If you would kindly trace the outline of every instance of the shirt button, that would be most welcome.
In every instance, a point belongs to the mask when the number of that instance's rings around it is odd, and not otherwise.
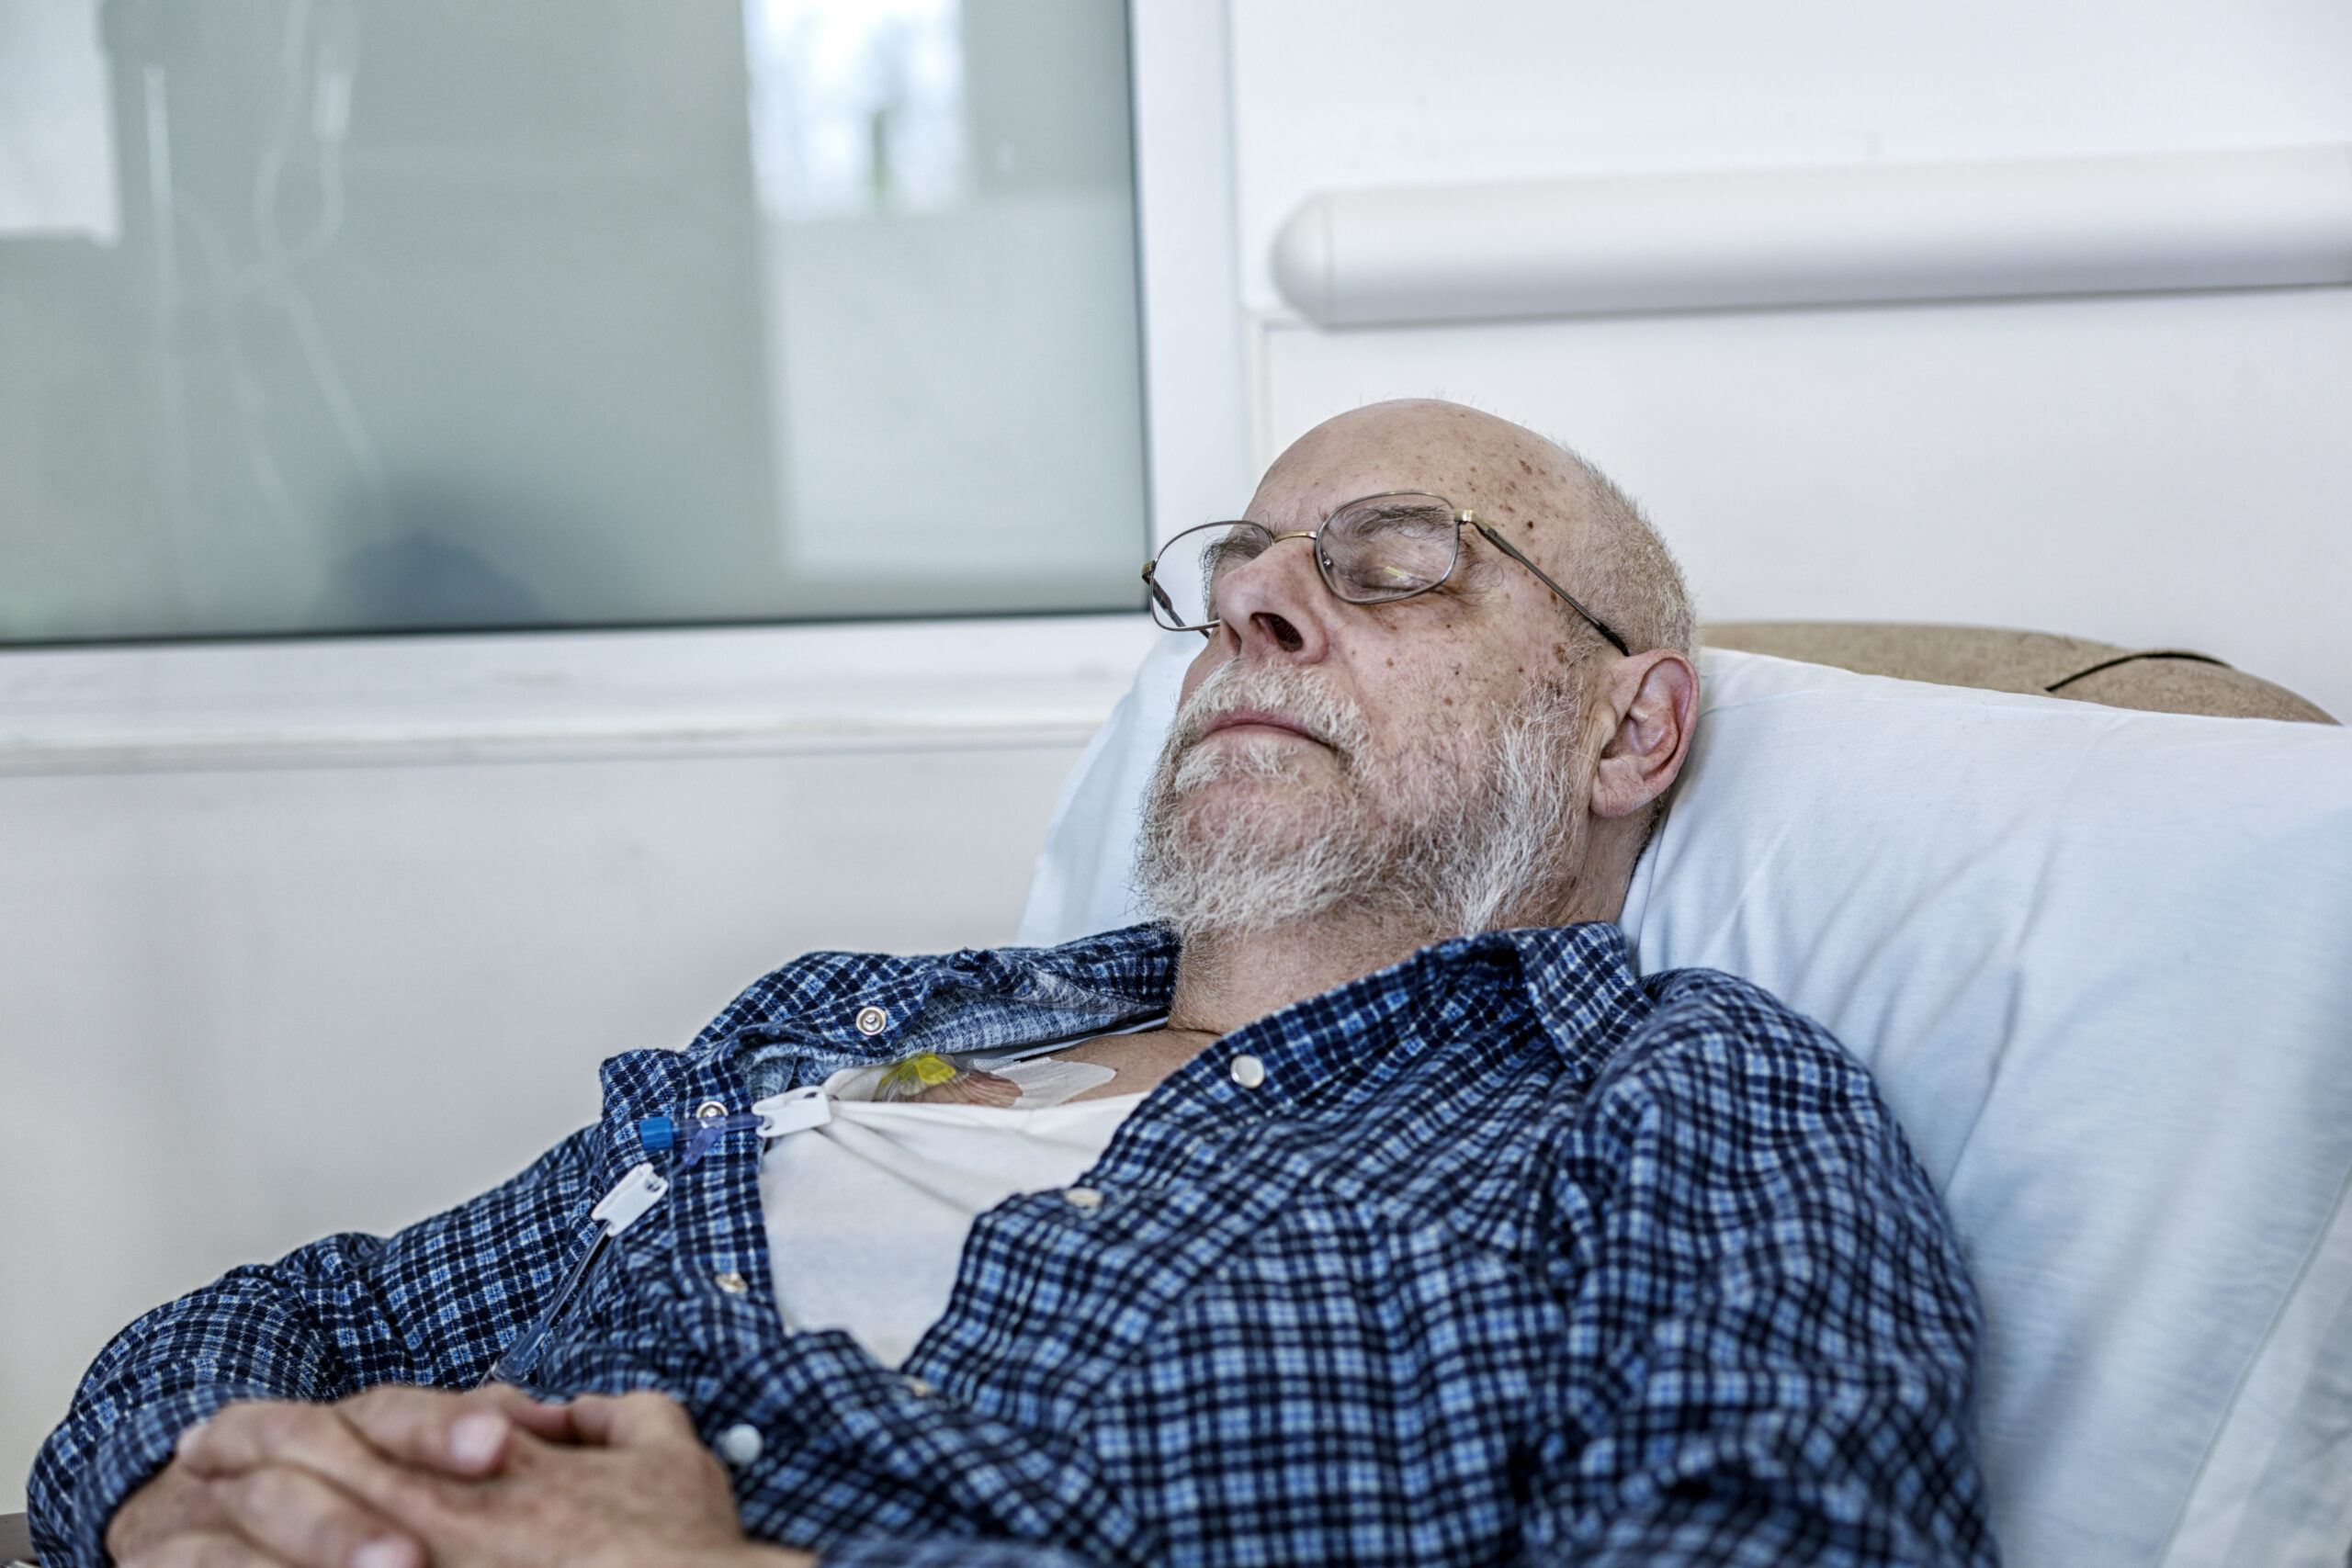
[[[922,1378],[911,1375],[902,1375],[902,1381],[905,1387],[917,1397],[927,1398],[931,1396],[936,1392],[933,1386]]]
[[[738,1271],[729,1270],[717,1273],[713,1280],[723,1292],[732,1295],[742,1295],[749,1292],[749,1283],[745,1277]]]
[[[1253,1055],[1243,1054],[1234,1057],[1229,1065],[1228,1072],[1232,1081],[1242,1088],[1253,1089],[1263,1084],[1266,1077],[1266,1069],[1261,1060]]]
[[[715,1100],[708,1100],[696,1106],[695,1116],[698,1122],[706,1122],[723,1118],[729,1112],[724,1102]]]
[[[758,1461],[763,1450],[763,1440],[758,1429],[748,1424],[737,1424],[721,1432],[716,1446],[719,1457],[730,1467],[741,1468]]]
[[[878,1006],[869,1005],[860,1010],[855,1016],[855,1026],[861,1033],[869,1037],[878,1035],[888,1028],[890,1017],[888,1010]]]
[[[1082,1186],[1073,1186],[1065,1190],[1062,1195],[1066,1202],[1071,1206],[1082,1210],[1092,1210],[1100,1207],[1103,1201],[1103,1196],[1098,1190]]]

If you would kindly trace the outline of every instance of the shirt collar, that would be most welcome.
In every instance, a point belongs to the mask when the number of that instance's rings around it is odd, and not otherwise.
[[[1350,1099],[1382,1093],[1391,1078],[1409,1069],[1412,1058],[1456,1032],[1463,1018],[1483,1018],[1490,1030],[1500,1017],[1491,1003],[1518,1001],[1576,1081],[1589,1082],[1648,1010],[1624,934],[1612,924],[1594,923],[1561,928],[1530,928],[1477,933],[1426,947],[1397,964],[1294,1005],[1226,1037],[1216,1049],[1281,1054],[1286,1094],[1305,1100]]]
[[[899,1060],[922,1051],[965,1053],[1079,1039],[1118,1029],[1165,1012],[1176,969],[1177,942],[1164,927],[1144,924],[1049,948],[967,949],[944,955],[916,957],[835,953],[809,953],[758,980],[706,1028],[688,1051],[695,1056],[727,1055],[759,1096],[820,1080],[840,1066]]]
[[[705,1030],[689,1051],[698,1057],[727,1055],[759,1096],[819,1080],[840,1066],[897,1060],[922,1051],[965,1053],[1073,1040],[1132,1025],[1165,1012],[1177,969],[1178,942],[1164,927],[1144,924],[1049,948],[973,949],[929,958],[819,952],[755,982]],[[1486,932],[1441,943],[1313,1000],[1338,1004],[1366,1023],[1378,1015],[1398,1016],[1487,970],[1489,983],[1522,985],[1531,1010],[1571,1069],[1589,1078],[1646,1010],[1624,933],[1611,923]],[[1397,1043],[1389,1030],[1311,1031],[1301,1040],[1281,1027],[1290,1009],[1261,1021],[1309,1055],[1306,1081],[1326,1081],[1358,1074]]]
[[[1526,929],[1493,934],[1508,941],[1518,950],[1530,1002],[1555,1046],[1572,1068],[1589,1080],[1634,1032],[1651,1008],[1634,964],[1630,938],[1616,923],[1595,921],[1566,927]]]

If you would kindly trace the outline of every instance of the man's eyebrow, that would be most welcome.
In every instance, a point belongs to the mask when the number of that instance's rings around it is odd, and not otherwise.
[[[1401,501],[1379,504],[1361,502],[1351,503],[1338,510],[1373,522],[1419,521],[1453,526],[1455,513],[1427,505],[1419,505]]]

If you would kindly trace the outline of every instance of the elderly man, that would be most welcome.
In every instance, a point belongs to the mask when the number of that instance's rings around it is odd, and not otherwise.
[[[1742,982],[1702,971],[1639,977],[1614,919],[1647,832],[1687,754],[1697,702],[1689,610],[1669,558],[1622,495],[1569,454],[1518,427],[1456,405],[1415,401],[1364,409],[1313,431],[1272,467],[1242,523],[1177,541],[1152,571],[1157,614],[1207,634],[1148,804],[1140,882],[1159,922],[1057,948],[919,959],[812,953],[753,985],[684,1053],[636,1052],[606,1063],[605,1117],[503,1188],[388,1240],[342,1235],[223,1280],[136,1323],[104,1353],[34,1476],[39,1540],[55,1561],[396,1568],[522,1562],[927,1563],[1984,1562],[1992,1559],[1969,1427],[1975,1309],[1939,1207],[1865,1075],[1821,1030]]]

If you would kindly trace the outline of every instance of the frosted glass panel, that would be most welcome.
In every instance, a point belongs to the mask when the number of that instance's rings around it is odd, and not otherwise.
[[[56,59],[101,62],[96,79],[36,101],[10,78],[51,71],[0,51],[0,103],[54,102],[52,146],[105,150],[106,179],[62,153],[10,186],[66,219],[0,224],[0,640],[707,621],[1131,607],[1146,536],[1125,12],[1100,0],[10,0]]]

